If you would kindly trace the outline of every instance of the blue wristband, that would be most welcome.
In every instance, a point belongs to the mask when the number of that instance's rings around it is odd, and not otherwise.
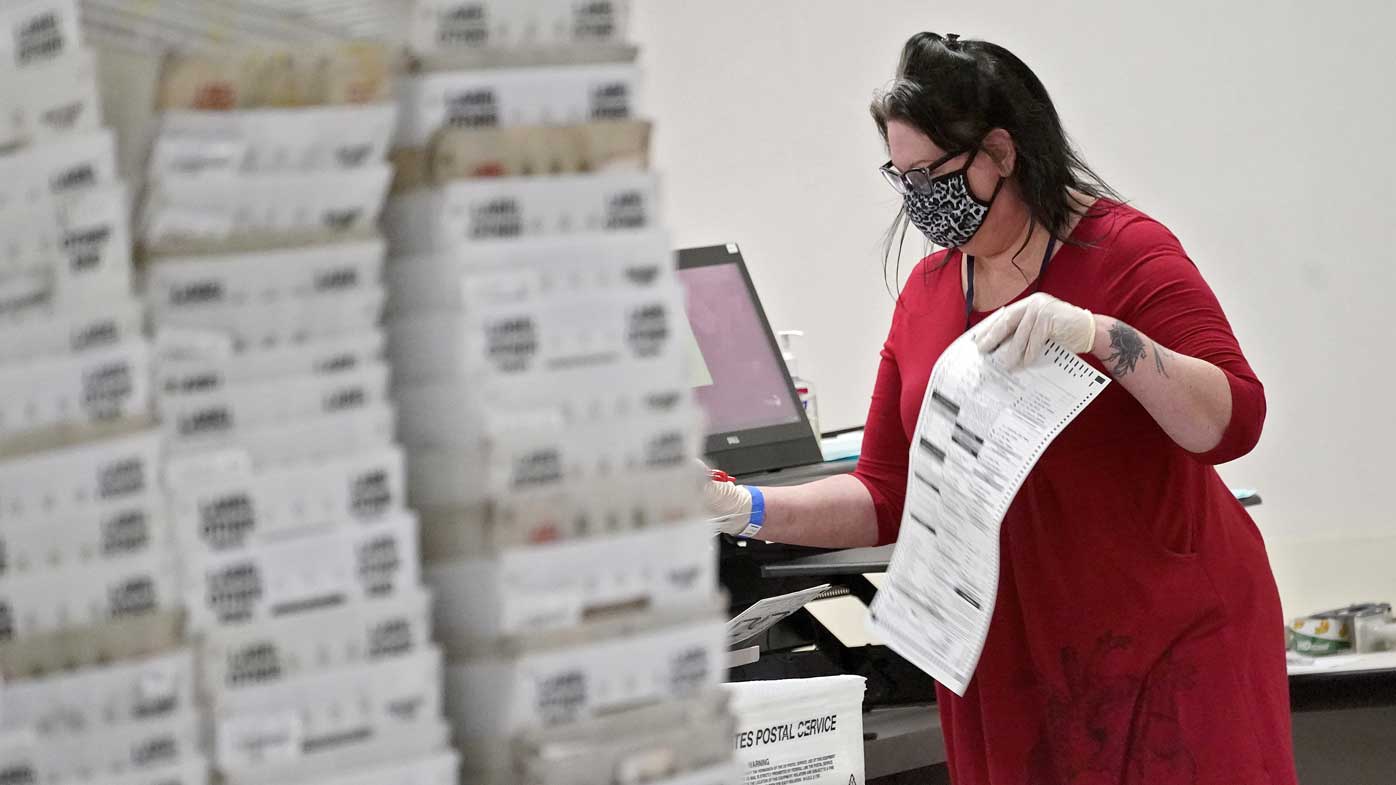
[[[760,532],[765,519],[765,502],[764,495],[759,488],[752,486],[742,486],[750,493],[752,500],[752,507],[747,526],[739,536],[743,538],[750,538],[755,536]]]
[[[751,524],[763,525],[765,517],[765,502],[764,495],[758,487],[752,486],[743,486],[748,490],[752,497],[752,509],[749,521]]]

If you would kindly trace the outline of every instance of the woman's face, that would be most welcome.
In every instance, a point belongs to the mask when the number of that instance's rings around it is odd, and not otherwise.
[[[942,149],[925,134],[907,123],[897,120],[889,120],[887,124],[887,140],[891,161],[899,173],[940,163],[929,173],[934,177],[956,172],[965,166],[974,150],[955,151]],[[998,161],[992,153],[982,149],[974,158],[967,174],[968,185],[972,194],[984,202],[992,197],[1001,177],[1006,176],[1011,170]],[[990,213],[985,225],[964,248],[965,252],[972,255],[983,253],[992,243],[991,236],[996,235],[995,214],[1008,211],[993,209]],[[1006,187],[994,202],[996,208],[1009,194],[1010,188]],[[947,160],[942,160],[951,152],[958,153]]]

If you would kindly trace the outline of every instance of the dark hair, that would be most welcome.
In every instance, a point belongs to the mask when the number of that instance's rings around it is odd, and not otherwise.
[[[918,129],[948,153],[974,149],[992,129],[1001,128],[1010,134],[1017,152],[1012,179],[1019,188],[1033,222],[1046,228],[1060,242],[1068,242],[1067,232],[1074,210],[1071,189],[1090,197],[1120,198],[1085,162],[1069,141],[1046,88],[1028,66],[1006,48],[989,42],[923,32],[912,36],[904,46],[894,83],[876,95],[869,108],[885,143],[888,121],[897,120]],[[886,236],[884,273],[898,232],[903,242],[909,223],[904,207]]]

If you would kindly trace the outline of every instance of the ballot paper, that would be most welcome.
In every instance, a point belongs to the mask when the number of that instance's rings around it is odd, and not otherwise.
[[[797,611],[816,598],[831,585],[826,583],[815,587],[778,596],[765,598],[759,601],[728,622],[727,627],[729,649],[760,634]]]
[[[980,656],[994,608],[999,574],[999,534],[1002,521],[1020,486],[1051,441],[1108,385],[1109,379],[1078,356],[1050,342],[1041,359],[1009,373],[977,349],[973,339],[991,320],[952,343],[935,365],[922,404],[909,461],[909,477],[900,536],[884,583],[871,608],[870,629],[893,649],[959,695],[964,695]]]

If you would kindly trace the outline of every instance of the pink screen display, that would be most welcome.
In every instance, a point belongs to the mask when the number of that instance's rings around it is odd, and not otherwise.
[[[707,415],[710,433],[722,433],[799,422],[799,411],[788,390],[782,359],[772,349],[752,296],[736,264],[720,264],[686,269],[679,272],[685,291],[687,313],[711,383],[694,388],[696,397]]]

